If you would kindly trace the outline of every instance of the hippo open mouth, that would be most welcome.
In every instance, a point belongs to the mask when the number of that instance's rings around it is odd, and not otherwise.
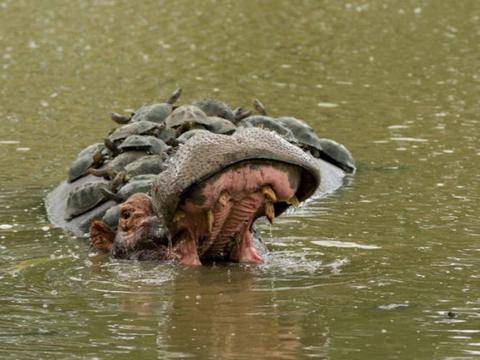
[[[233,165],[201,182],[190,187],[181,195],[174,217],[172,241],[183,264],[195,265],[205,261],[230,261],[260,263],[262,259],[255,248],[253,239],[252,226],[257,218],[265,215],[272,224],[276,215],[281,213],[289,206],[298,204],[299,200],[296,194],[300,188],[314,187],[315,181],[311,175],[298,166],[277,161],[259,160],[248,160]]]
[[[160,174],[152,189],[152,200],[154,209],[178,258],[182,263],[192,265],[218,260],[259,263],[261,258],[254,246],[252,231],[252,226],[257,218],[265,216],[272,222],[274,218],[284,212],[289,206],[298,204],[312,195],[320,184],[320,174],[316,160],[298,148],[271,132],[258,129],[245,129],[231,136],[204,134],[194,137],[183,146],[171,160],[168,169]]]

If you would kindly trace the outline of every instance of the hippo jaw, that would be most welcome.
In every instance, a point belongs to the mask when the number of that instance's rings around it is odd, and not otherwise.
[[[258,217],[265,216],[271,221],[290,207],[310,197],[320,184],[320,176],[318,166],[314,158],[270,131],[249,128],[241,130],[231,136],[211,134],[200,134],[187,141],[171,159],[165,171],[161,173],[152,188],[152,198],[153,208],[168,240],[169,254],[185,265],[198,265],[207,261],[230,261],[260,263],[261,258],[253,244],[252,225]]]
[[[296,205],[300,202],[296,194],[301,186],[311,186],[312,180],[299,166],[276,161],[255,159],[243,161],[230,166],[213,175],[206,180],[190,187],[180,197],[171,228],[171,242],[180,262],[189,265],[198,265],[206,261],[230,261],[256,263],[261,263],[262,259],[255,248],[252,230],[253,223],[260,217],[265,216],[272,224],[275,217],[291,205]]]

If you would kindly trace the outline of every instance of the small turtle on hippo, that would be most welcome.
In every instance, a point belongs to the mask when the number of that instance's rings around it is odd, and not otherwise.
[[[157,103],[144,105],[137,110],[133,113],[129,115],[123,115],[116,113],[111,113],[111,119],[115,122],[119,124],[127,124],[131,122],[146,121],[157,123],[162,123],[174,109],[174,105],[179,98],[181,94],[181,89],[179,88],[173,92],[169,98],[165,103]]]

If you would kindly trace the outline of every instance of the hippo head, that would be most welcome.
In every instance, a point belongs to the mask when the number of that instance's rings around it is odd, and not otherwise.
[[[201,133],[188,140],[169,160],[166,170],[159,174],[152,188],[151,197],[137,193],[121,205],[119,225],[116,233],[100,221],[93,221],[91,228],[92,243],[98,248],[105,248],[117,257],[174,259],[186,265],[197,265],[207,261],[230,261],[260,263],[262,259],[254,246],[252,226],[257,218],[264,216],[271,222],[291,205],[296,205],[310,197],[320,184],[320,170],[316,159],[272,132],[257,128],[240,129],[231,136],[208,133]]]

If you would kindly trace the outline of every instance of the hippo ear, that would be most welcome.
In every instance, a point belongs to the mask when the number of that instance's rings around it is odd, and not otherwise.
[[[91,224],[90,229],[90,233],[91,245],[98,250],[105,252],[110,252],[112,248],[115,237],[115,232],[104,222],[100,220],[94,220]]]

